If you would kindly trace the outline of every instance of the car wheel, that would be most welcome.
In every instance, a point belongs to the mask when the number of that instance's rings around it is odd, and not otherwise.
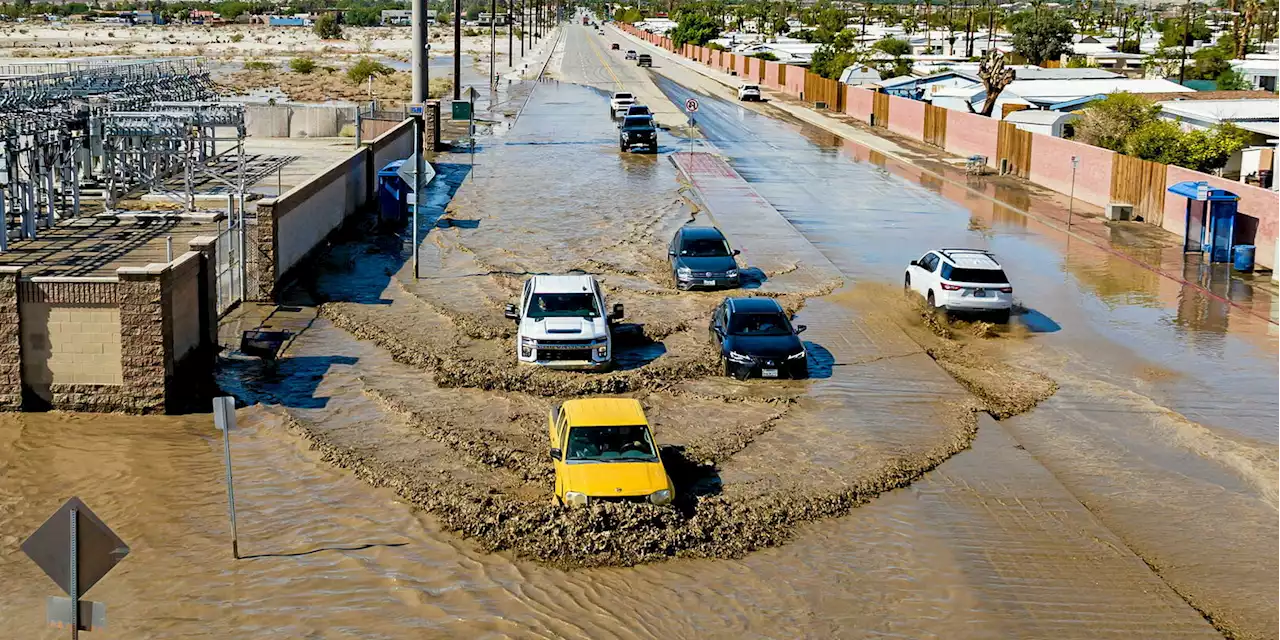
[[[654,144],[649,145],[648,149],[650,153],[655,154],[657,153],[658,149],[658,148],[655,142]]]
[[[992,321],[997,324],[1008,324],[1010,320],[1011,312],[1008,308],[1004,310],[997,311],[992,314]]]
[[[802,380],[809,378],[809,368],[806,362],[806,364],[800,366],[795,370],[794,374],[794,378]]]
[[[904,276],[904,293],[909,294],[911,290],[911,281],[909,273]]]
[[[927,301],[928,309],[931,311],[937,310],[936,309],[935,297],[933,291],[929,291],[927,295]]]

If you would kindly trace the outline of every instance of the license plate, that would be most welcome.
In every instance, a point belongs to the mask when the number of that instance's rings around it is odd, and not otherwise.
[[[975,297],[986,297],[987,293],[984,289],[975,289],[973,295]]]
[[[778,378],[778,369],[762,369],[762,377],[767,378]]]
[[[703,286],[715,286],[716,282],[715,280],[703,280],[702,282]]]

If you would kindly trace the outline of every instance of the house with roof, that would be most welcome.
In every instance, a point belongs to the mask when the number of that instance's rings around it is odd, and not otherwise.
[[[930,101],[931,94],[944,88],[955,87],[982,87],[981,81],[976,75],[959,71],[947,71],[922,77],[908,76],[901,76],[884,80],[876,83],[883,92],[892,95],[918,100]]]
[[[1233,69],[1242,75],[1252,88],[1274,92],[1277,91],[1277,76],[1280,72],[1280,55],[1272,52],[1260,54],[1248,54],[1244,60],[1237,59],[1230,62]]]
[[[1071,137],[1073,133],[1072,124],[1081,118],[1077,113],[1061,111],[1024,109],[1011,112],[1005,117],[1004,121],[1014,124],[1018,129],[1055,137]]]
[[[855,65],[844,68],[839,78],[840,83],[852,86],[861,86],[879,83],[881,79],[878,71],[871,67],[866,65]]]

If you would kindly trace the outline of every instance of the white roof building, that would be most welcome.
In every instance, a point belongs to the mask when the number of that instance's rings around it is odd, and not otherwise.
[[[1248,54],[1244,60],[1232,60],[1231,65],[1233,69],[1244,76],[1245,80],[1251,84],[1252,88],[1275,92],[1277,88],[1277,76],[1280,72],[1280,56],[1274,53],[1267,54]]]
[[[1005,118],[1006,122],[1013,123],[1018,129],[1062,138],[1065,130],[1069,124],[1080,118],[1077,114],[1068,112],[1026,109],[1012,112]]]
[[[1230,122],[1241,128],[1267,138],[1274,138],[1280,135],[1280,105],[1273,99],[1235,99],[1233,100],[1180,100],[1164,101],[1157,103],[1162,109],[1160,117],[1177,121],[1184,130],[1206,129],[1222,123]]]

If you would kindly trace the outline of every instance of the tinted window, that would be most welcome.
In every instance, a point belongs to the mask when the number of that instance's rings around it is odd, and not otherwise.
[[[648,116],[633,116],[625,118],[623,128],[629,130],[649,129],[653,128],[652,119]]]
[[[957,268],[950,265],[944,265],[941,274],[943,279],[956,282],[987,284],[1005,284],[1009,282],[1002,269],[977,269]]]
[[[535,293],[529,305],[527,316],[531,318],[568,317],[595,318],[601,316],[594,296],[589,293]]]
[[[692,257],[723,257],[731,255],[729,249],[725,241],[720,238],[685,238],[679,252],[681,256]]]
[[[569,430],[566,455],[566,460],[600,461],[605,462],[650,461],[656,458],[653,443],[645,426],[617,426],[615,427],[576,427]]]
[[[631,99],[633,98],[632,94],[628,93],[616,93],[614,96],[615,99]]]
[[[785,316],[778,312],[759,312],[755,313],[735,313],[730,316],[729,334],[737,336],[783,336],[792,334],[791,327]]]

